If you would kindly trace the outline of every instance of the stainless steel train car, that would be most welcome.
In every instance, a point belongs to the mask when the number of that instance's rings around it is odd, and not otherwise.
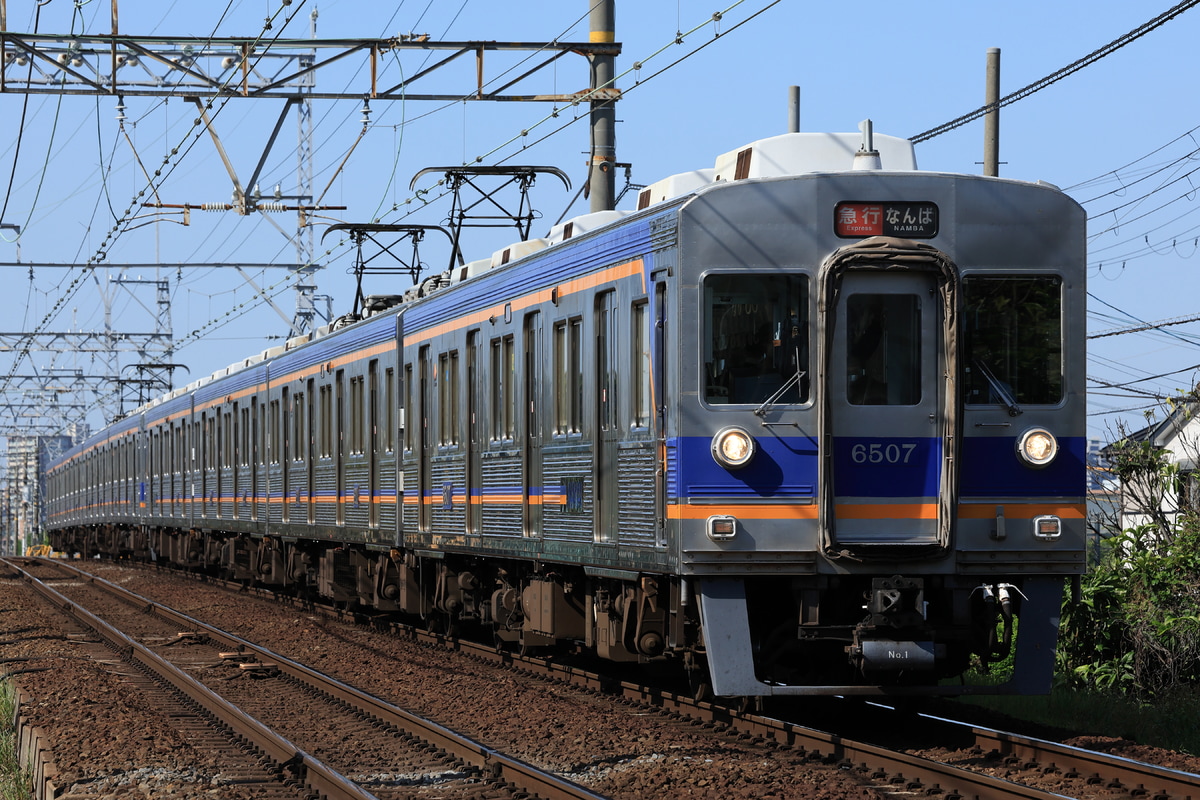
[[[292,340],[152,402],[65,454],[48,472],[48,523],[55,548],[90,555],[149,558],[318,595],[363,608],[416,614],[444,630],[475,623],[512,647],[584,649],[619,662],[675,662],[718,695],[1038,693],[1048,691],[1064,584],[1084,570],[1085,397],[1085,214],[1052,184],[918,171],[908,141],[869,134],[782,134],[721,155],[712,168],[667,178],[641,191],[636,210],[588,215],[434,278],[349,325]],[[961,674],[1004,661],[1003,679],[970,684]]]

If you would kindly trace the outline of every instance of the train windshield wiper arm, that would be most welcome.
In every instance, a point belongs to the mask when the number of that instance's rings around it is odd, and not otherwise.
[[[763,417],[766,413],[784,393],[794,385],[799,385],[801,380],[806,373],[803,371],[797,370],[787,381],[756,409],[752,412],[759,417]]]
[[[1022,412],[1012,395],[1008,386],[998,379],[988,365],[982,359],[974,358],[973,363],[987,381],[998,402],[1007,409],[1009,415],[1013,417],[1019,416]]]

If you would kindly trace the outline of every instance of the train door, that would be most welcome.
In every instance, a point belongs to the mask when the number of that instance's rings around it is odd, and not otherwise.
[[[615,542],[617,527],[617,460],[619,441],[619,432],[617,424],[617,395],[615,325],[615,292],[607,291],[597,295],[595,309],[595,393],[596,409],[594,474],[595,486],[595,542]]]
[[[436,448],[428,423],[432,397],[432,389],[430,372],[431,362],[431,350],[427,345],[420,348],[418,356],[418,382],[414,398],[416,405],[411,421],[415,425],[417,468],[417,484],[418,530],[428,532],[431,528],[432,509],[431,504],[431,477],[430,472]]]
[[[306,402],[306,429],[304,433],[305,471],[305,480],[307,488],[307,524],[312,525],[316,520],[316,498],[315,467],[318,455],[318,450],[316,443],[315,405],[316,401],[316,388],[315,379],[310,378],[307,383]]]
[[[542,453],[543,439],[540,420],[541,397],[538,377],[542,369],[539,349],[541,338],[541,318],[539,312],[532,312],[525,317],[523,336],[524,348],[524,446],[523,450],[524,496],[524,535],[531,537],[540,536],[542,528]]]
[[[368,526],[373,529],[379,526],[378,470],[379,460],[378,455],[379,437],[378,433],[379,411],[378,360],[371,360],[368,365],[367,410],[367,425],[366,432],[368,439],[366,449],[367,467],[368,473],[367,478]]]
[[[250,492],[252,500],[251,511],[251,520],[258,521],[260,512],[259,503],[263,493],[259,482],[261,474],[260,463],[263,454],[260,436],[259,406],[257,397],[251,397],[250,436]]]
[[[834,318],[826,315],[822,329],[826,388],[824,404],[825,446],[833,456],[822,476],[822,515],[826,544],[837,550],[877,546],[900,547],[946,547],[956,487],[952,432],[957,418],[952,343],[956,283],[931,270],[854,269],[835,278],[840,287],[833,293]]]
[[[334,399],[336,431],[335,450],[335,524],[343,526],[345,517],[345,463],[347,440],[345,382],[345,375],[344,370],[337,370],[335,374],[335,395]]]
[[[484,437],[485,433],[482,419],[477,406],[477,400],[480,390],[479,360],[481,335],[479,330],[471,330],[467,338],[466,365],[467,374],[466,409],[468,427],[466,457],[466,483],[464,495],[467,504],[466,531],[468,535],[478,535],[481,530],[481,492],[482,480],[480,454],[485,445]]]
[[[280,432],[281,440],[281,451],[279,459],[281,476],[281,522],[288,523],[290,519],[292,482],[291,477],[292,458],[291,449],[290,411],[292,402],[289,388],[285,387],[282,391],[282,399],[279,410],[280,417],[277,424]]]
[[[231,437],[232,447],[230,452],[231,474],[231,515],[233,519],[240,519],[242,515],[242,506],[239,495],[244,487],[244,478],[242,466],[245,460],[240,437],[241,430],[239,417],[240,409],[239,404],[235,402],[232,409],[231,422]]]

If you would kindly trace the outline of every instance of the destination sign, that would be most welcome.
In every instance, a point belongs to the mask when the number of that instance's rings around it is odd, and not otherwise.
[[[893,236],[907,238],[933,238],[938,234],[939,212],[937,205],[930,202],[889,202],[840,202],[835,207],[835,234],[843,238],[862,238],[872,236]]]

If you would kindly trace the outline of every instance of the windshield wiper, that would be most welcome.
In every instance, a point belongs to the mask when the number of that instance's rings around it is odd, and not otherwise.
[[[796,358],[797,370],[782,386],[765,400],[753,413],[761,418],[765,416],[766,412],[770,410],[778,399],[788,390],[794,385],[798,386],[806,372],[799,369],[800,359],[800,353],[798,347],[795,354]]]
[[[1009,415],[1013,417],[1019,416],[1022,412],[1020,408],[1007,385],[1000,381],[985,362],[981,359],[975,358],[972,362],[986,380],[1001,405],[1007,409]]]

